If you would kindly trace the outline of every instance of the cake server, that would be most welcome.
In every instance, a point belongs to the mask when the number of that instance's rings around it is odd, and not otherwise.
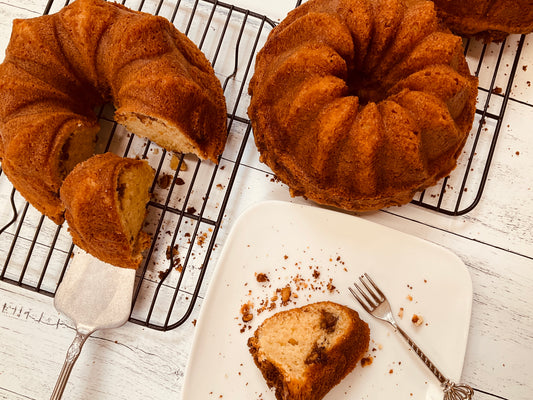
[[[74,256],[55,294],[54,302],[55,308],[73,321],[76,328],[76,335],[67,352],[65,361],[50,399],[56,400],[61,398],[71,372],[85,342],[89,336],[97,330],[115,328],[123,325],[130,317],[136,269],[122,268],[113,266],[97,259],[80,249],[76,249]]]

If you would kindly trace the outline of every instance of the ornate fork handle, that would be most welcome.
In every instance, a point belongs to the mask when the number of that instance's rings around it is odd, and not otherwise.
[[[360,277],[361,287],[356,282],[354,285],[360,295],[357,294],[352,288],[348,288],[354,297],[369,314],[376,318],[391,324],[394,328],[406,341],[424,363],[437,378],[443,387],[444,396],[444,400],[468,400],[472,399],[474,392],[470,386],[464,384],[458,385],[446,378],[424,353],[405,331],[400,328],[393,316],[390,305],[385,295],[366,273]]]
[[[441,384],[444,390],[444,400],[466,400],[471,399],[474,393],[473,389],[469,386],[464,384],[458,385],[447,379],[418,346],[409,336],[406,332],[399,327],[395,322],[388,321],[402,336],[420,358],[437,378]]]

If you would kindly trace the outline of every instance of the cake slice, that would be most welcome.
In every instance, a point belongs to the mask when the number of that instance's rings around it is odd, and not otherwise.
[[[86,161],[77,165],[64,181],[60,191],[60,196],[65,206],[65,217],[75,244],[98,259],[116,266],[130,268],[137,268],[143,259],[142,251],[147,248],[150,242],[148,235],[141,230],[146,213],[146,205],[151,197],[149,191],[154,178],[154,171],[146,161],[122,158],[110,152],[91,157]]]
[[[268,386],[274,389],[277,400],[320,400],[353,369],[369,348],[369,326],[359,316],[357,312],[345,306],[331,302],[318,302],[303,307],[280,312],[265,320],[258,328],[248,342],[249,349]]]

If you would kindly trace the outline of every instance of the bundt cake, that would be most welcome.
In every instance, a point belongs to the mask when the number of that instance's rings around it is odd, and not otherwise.
[[[533,32],[533,0],[477,0],[473,1],[451,0],[433,0],[437,9],[438,15],[452,31],[463,36],[472,37],[477,37],[489,42],[503,40],[509,33],[519,33],[524,34]]]
[[[226,142],[226,108],[222,88],[209,62],[196,45],[164,18],[130,10],[121,5],[101,0],[77,0],[55,14],[24,20],[15,20],[5,59],[0,68],[0,154],[3,171],[17,189],[32,205],[58,223],[63,222],[63,207],[58,196],[62,181],[75,165],[93,155],[96,136],[99,129],[94,111],[95,106],[112,101],[116,107],[115,119],[134,133],[147,138],[172,152],[193,152],[201,158],[217,162]]]
[[[143,258],[141,252],[150,245],[149,236],[141,230],[146,213],[146,206],[150,198],[149,191],[154,178],[154,171],[146,161],[119,157],[111,152],[94,156],[76,166],[66,178],[60,190],[60,197],[66,208],[65,215],[74,244],[101,260],[112,265],[129,268],[137,268]]]
[[[425,0],[311,0],[294,10],[272,31],[256,59],[255,71],[249,86],[251,101],[248,111],[261,161],[267,164],[282,182],[287,183],[293,196],[302,195],[319,203],[356,211],[366,211],[409,202],[415,193],[435,183],[454,169],[473,122],[477,90],[477,79],[471,75],[463,53],[461,38],[450,33],[439,25],[433,3]]]
[[[248,341],[249,350],[269,387],[275,388],[275,395],[278,400],[320,400],[352,370],[368,349],[370,332],[367,324],[360,319],[357,312],[345,306],[331,302],[319,302],[275,314],[263,322]]]

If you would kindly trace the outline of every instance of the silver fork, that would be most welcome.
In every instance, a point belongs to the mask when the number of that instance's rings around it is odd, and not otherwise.
[[[374,317],[387,322],[393,326],[397,332],[399,332],[425,364],[437,378],[440,382],[443,388],[444,396],[444,400],[463,400],[472,399],[474,392],[470,386],[463,384],[456,384],[445,377],[408,335],[408,334],[399,327],[393,316],[390,305],[386,297],[369,276],[365,273],[359,279],[364,289],[356,283],[353,283],[359,294],[350,287],[348,288],[351,293],[366,311]]]

